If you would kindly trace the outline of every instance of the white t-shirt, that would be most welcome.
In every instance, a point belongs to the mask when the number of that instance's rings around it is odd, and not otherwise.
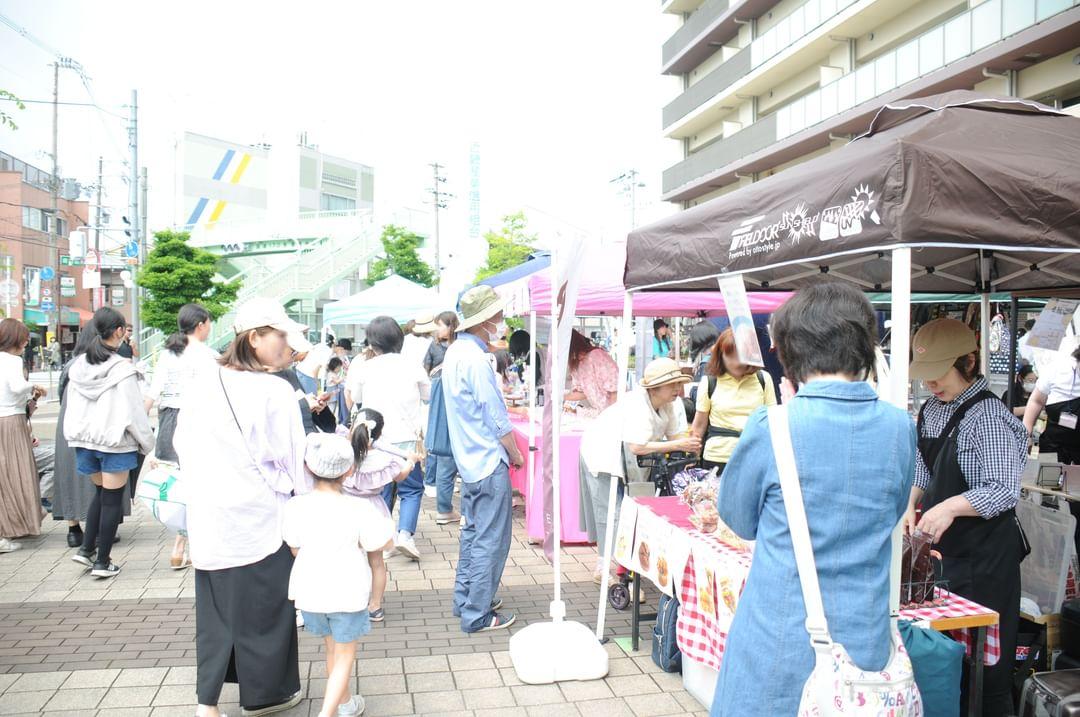
[[[417,336],[410,333],[404,337],[401,353],[410,364],[422,367],[424,358],[432,342],[431,336]]]
[[[293,498],[285,505],[283,527],[284,540],[290,547],[299,549],[290,577],[288,597],[295,601],[297,608],[316,613],[359,612],[367,609],[371,586],[371,573],[366,552],[381,550],[393,536],[394,526],[393,521],[373,507],[370,501],[331,492],[316,490],[310,493]]]
[[[1050,405],[1068,401],[1080,395],[1080,372],[1077,361],[1067,354],[1062,354],[1053,363],[1045,362],[1040,366],[1036,389],[1048,397],[1046,404]]]
[[[317,373],[320,369],[324,369],[333,355],[331,347],[324,343],[319,343],[312,348],[306,355],[304,359],[297,364],[296,370],[311,378],[318,378]]]
[[[615,476],[623,476],[624,470],[621,452],[623,443],[642,445],[649,442],[673,439],[687,430],[687,423],[681,401],[675,401],[664,406],[659,411],[653,410],[646,388],[637,388],[603,411],[587,428],[582,438],[580,454],[590,472],[595,474],[606,473]]]
[[[394,353],[378,355],[360,364],[351,366],[346,379],[346,389],[355,404],[378,411],[384,417],[383,440],[396,445],[416,440],[427,426],[421,402],[430,399],[430,379],[420,364],[409,361],[403,355]]]

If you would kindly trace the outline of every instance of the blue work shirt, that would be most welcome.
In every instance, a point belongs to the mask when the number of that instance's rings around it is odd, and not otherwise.
[[[486,344],[475,336],[466,332],[459,332],[456,339],[447,350],[443,362],[442,379],[450,441],[456,463],[463,482],[475,483],[492,474],[501,462],[509,464],[508,454],[499,439],[512,431],[507,408],[486,351]]]
[[[817,379],[802,386],[788,405],[790,430],[825,611],[832,639],[844,645],[854,663],[864,670],[883,670],[890,655],[889,576],[892,530],[905,512],[914,476],[916,428],[905,412],[879,399],[868,383]],[[729,631],[711,713],[712,717],[797,714],[801,691],[815,663],[805,624],[806,612],[764,408],[752,414],[721,479],[718,506],[721,518],[739,537],[756,541],[751,568]]]

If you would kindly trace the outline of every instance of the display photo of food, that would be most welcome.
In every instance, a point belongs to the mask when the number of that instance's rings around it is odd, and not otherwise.
[[[638,552],[638,559],[641,572],[646,573],[650,570],[651,563],[650,554],[650,549],[648,543],[643,540],[643,541],[639,543]]]
[[[669,582],[669,570],[668,563],[665,557],[659,556],[656,561],[657,575],[657,583],[662,588],[666,588]]]

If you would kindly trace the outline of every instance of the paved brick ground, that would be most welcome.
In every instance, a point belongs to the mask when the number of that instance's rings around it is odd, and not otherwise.
[[[107,583],[87,576],[69,558],[64,525],[48,521],[45,533],[16,553],[0,555],[0,715],[98,715],[106,717],[193,715],[195,702],[193,575],[169,570],[167,559],[172,539],[143,511],[138,509],[120,529],[123,537],[113,556],[124,567],[121,575]],[[544,715],[635,716],[701,714],[701,706],[683,690],[679,676],[660,673],[650,659],[647,639],[638,654],[628,654],[609,641],[610,673],[604,680],[532,686],[518,682],[507,652],[508,633],[463,635],[448,610],[457,549],[457,526],[435,527],[432,501],[426,498],[417,543],[424,555],[418,564],[397,556],[389,561],[390,583],[385,600],[387,620],[362,639],[354,687],[368,698],[366,715]],[[530,623],[545,620],[551,593],[551,571],[538,547],[525,542],[520,509],[516,510],[515,539],[500,595],[520,619],[509,634]],[[592,547],[568,547],[563,555],[564,594],[570,618],[595,625],[597,589],[590,580],[596,553]],[[300,670],[307,699],[286,715],[317,715],[325,679],[320,640],[300,634]],[[629,614],[608,611],[609,636],[629,636]],[[226,686],[221,705],[232,717],[239,716],[235,686]]]

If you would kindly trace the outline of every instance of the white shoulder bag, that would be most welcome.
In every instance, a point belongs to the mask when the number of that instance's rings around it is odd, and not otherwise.
[[[789,428],[787,406],[777,406],[768,408],[769,427],[807,615],[806,625],[816,660],[814,668],[804,686],[798,713],[799,717],[821,717],[838,715],[865,717],[922,717],[923,710],[911,663],[895,625],[891,627],[891,655],[885,670],[878,672],[866,672],[854,664],[843,646],[831,639],[825,614]]]

